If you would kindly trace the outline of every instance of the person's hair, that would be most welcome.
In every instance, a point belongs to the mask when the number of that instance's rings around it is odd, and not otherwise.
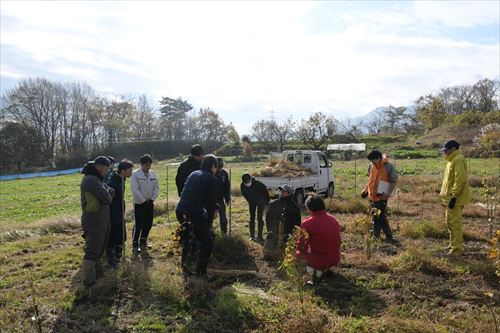
[[[211,171],[212,167],[216,167],[218,166],[216,157],[214,155],[210,154],[204,156],[201,162],[201,166],[200,169],[206,171]]]
[[[307,208],[311,211],[315,212],[318,211],[325,210],[325,204],[322,198],[318,195],[313,195],[315,196],[309,196],[306,201],[305,204]]]
[[[252,177],[249,173],[246,173],[242,175],[242,181],[245,183],[247,183],[251,181]]]
[[[140,157],[140,163],[141,165],[149,163],[152,163],[153,161],[151,155],[147,154],[145,154]]]
[[[368,154],[367,159],[370,160],[377,160],[381,158],[382,158],[382,153],[380,151],[376,150],[373,150]]]
[[[126,159],[124,159],[119,162],[117,169],[119,173],[123,170],[127,170],[128,169],[133,168],[133,163]]]
[[[224,166],[224,162],[222,157],[217,157],[217,159],[218,167],[222,167]]]
[[[202,147],[198,144],[196,144],[192,146],[191,151],[191,155],[196,156],[200,156],[204,155],[204,151]]]

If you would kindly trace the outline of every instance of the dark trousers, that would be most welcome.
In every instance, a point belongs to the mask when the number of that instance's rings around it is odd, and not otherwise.
[[[392,233],[388,221],[386,212],[387,208],[387,200],[379,200],[371,203],[371,207],[379,210],[380,212],[378,215],[374,213],[372,217],[373,231],[373,236],[376,238],[380,238],[380,234],[381,230],[383,231],[386,236],[386,239],[390,240],[393,238]]]
[[[223,200],[219,202],[218,201],[219,208],[218,210],[220,222],[220,227],[221,231],[223,234],[227,234],[227,228],[228,222],[226,214],[226,206],[224,202],[224,200]]]
[[[109,249],[114,249],[119,246],[123,246],[123,244],[126,238],[123,218],[121,215],[117,216],[112,216],[115,214],[111,214],[111,225],[107,247]]]
[[[263,228],[264,227],[263,214],[265,206],[265,202],[264,200],[260,200],[256,202],[250,202],[249,205],[249,211],[250,215],[249,228],[251,238],[255,237],[255,216],[257,210],[258,230],[258,237],[262,238]]]
[[[85,240],[84,251],[84,259],[95,260],[100,258],[103,254],[108,240],[109,234],[109,230],[110,226],[109,221],[82,217],[83,236]]]
[[[214,246],[214,238],[213,234],[211,230],[211,225],[206,216],[199,218],[191,218],[193,231],[196,241],[200,244],[200,249],[198,255],[198,265],[202,265],[206,266],[212,253]]]
[[[134,211],[135,223],[133,233],[133,244],[137,244],[140,238],[143,239],[147,239],[148,236],[153,224],[153,217],[154,205],[152,201],[147,201],[142,204],[134,204]]]

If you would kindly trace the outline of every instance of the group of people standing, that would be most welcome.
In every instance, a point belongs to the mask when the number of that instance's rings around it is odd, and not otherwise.
[[[148,256],[148,246],[147,239],[153,223],[154,202],[157,198],[159,193],[159,182],[154,172],[150,169],[153,161],[150,155],[146,154],[140,157],[140,168],[133,171],[134,164],[126,159],[120,161],[115,169],[114,159],[110,156],[100,156],[89,162],[82,169],[83,177],[80,188],[81,192],[82,220],[83,237],[85,241],[84,249],[83,274],[83,283],[87,286],[92,286],[97,278],[102,277],[102,267],[101,258],[105,251],[108,264],[112,267],[116,267],[120,263],[124,250],[124,243],[126,239],[125,216],[125,180],[130,177],[130,185],[133,196],[135,225],[133,230],[132,241],[134,254],[142,253]]]
[[[83,283],[90,287],[102,273],[101,258],[105,250],[108,264],[114,268],[121,262],[126,238],[125,218],[125,181],[129,177],[134,206],[134,224],[132,240],[132,253],[148,256],[148,236],[153,224],[154,203],[159,194],[159,180],[151,169],[152,157],[146,154],[140,157],[140,168],[132,172],[133,164],[125,159],[119,162],[115,171],[113,157],[100,156],[86,164],[82,170],[81,195],[83,236],[85,240],[83,268]],[[293,199],[293,189],[285,184],[279,187],[280,197],[270,202],[270,195],[265,185],[247,173],[242,175],[241,193],[248,203],[250,240],[264,244],[264,251],[283,247],[289,240],[296,226],[301,226],[302,232],[297,242],[296,257],[306,262],[308,272],[317,280],[322,276],[323,271],[337,265],[340,260],[340,227],[335,217],[327,213],[323,199],[319,195],[309,196],[305,203],[309,216],[302,223],[300,205]],[[183,244],[181,263],[185,273],[192,274],[187,267],[186,258],[191,251],[198,250],[195,275],[206,278],[208,265],[214,246],[213,220],[219,215],[221,232],[227,234],[226,206],[231,202],[231,184],[222,159],[210,154],[205,155],[201,145],[194,145],[188,158],[180,164],[176,178],[177,191],[180,199],[176,209],[176,217],[187,232]],[[460,151],[458,142],[450,139],[441,150],[448,161],[439,198],[446,211],[446,221],[450,234],[450,254],[462,254],[463,233],[461,215],[463,208],[470,200],[465,159]],[[361,194],[361,198],[368,198],[372,209],[372,236],[378,240],[382,231],[385,235],[385,240],[390,243],[398,243],[393,237],[386,213],[388,201],[396,185],[398,178],[395,168],[379,150],[373,150],[367,156],[370,163],[368,170],[368,180]],[[264,212],[267,205],[266,220],[266,241],[263,236],[264,224]],[[254,234],[257,220],[257,236]],[[196,241],[189,242],[190,237]]]
[[[221,233],[227,234],[226,206],[231,200],[231,188],[229,176],[223,167],[223,160],[212,155],[204,155],[203,149],[198,145],[194,145],[187,159],[179,165],[176,180],[180,200],[176,208],[176,216],[181,225],[182,263],[183,273],[189,275],[194,274],[207,279],[207,268],[214,246],[213,220],[219,215]],[[270,203],[270,197],[267,187],[247,173],[242,175],[241,193],[248,203],[249,215],[249,230],[250,240],[263,244],[270,249],[282,248],[290,238],[295,227],[301,225],[301,213],[299,205],[293,198],[293,190],[287,185],[280,186],[280,197]],[[321,271],[338,264],[340,257],[340,228],[336,219],[326,212],[324,202],[320,196],[312,196],[305,202],[310,216],[302,224],[308,236],[299,238],[296,255],[307,263],[313,271]],[[195,272],[190,271],[187,262],[188,253],[198,252]],[[264,210],[269,203],[266,218],[267,235],[265,241],[263,236],[264,228]]]

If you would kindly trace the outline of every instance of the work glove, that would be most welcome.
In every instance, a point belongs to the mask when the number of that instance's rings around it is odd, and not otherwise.
[[[368,192],[364,191],[361,193],[361,198],[363,198],[363,199],[367,197],[368,196]]]
[[[454,197],[450,199],[448,206],[449,209],[453,209],[454,208],[456,204],[456,200],[458,200]]]

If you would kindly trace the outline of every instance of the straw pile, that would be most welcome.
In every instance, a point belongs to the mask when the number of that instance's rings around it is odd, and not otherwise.
[[[261,170],[254,173],[254,176],[261,177],[279,177],[292,178],[303,177],[308,176],[312,174],[311,170],[295,163],[281,160],[279,161],[271,160],[266,167]]]

